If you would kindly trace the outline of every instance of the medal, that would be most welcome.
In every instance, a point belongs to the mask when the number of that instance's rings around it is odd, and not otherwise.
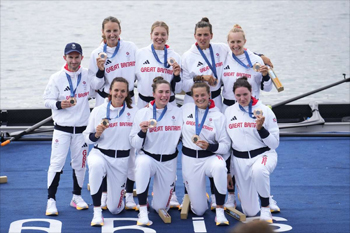
[[[108,58],[107,57],[107,54],[103,52],[99,53],[99,58],[104,59]]]
[[[156,127],[157,123],[158,122],[154,119],[151,119],[147,122],[149,122],[149,126],[147,127],[152,128]]]
[[[103,126],[107,126],[109,124],[109,120],[107,118],[103,118],[105,119],[102,119],[101,123]]]
[[[176,62],[174,58],[170,57],[168,59],[168,64],[172,66],[175,62]]]
[[[254,110],[253,113],[255,117],[262,116],[263,114],[262,110],[258,109],[256,110]]]
[[[259,72],[259,70],[261,66],[257,61],[253,66],[253,70],[257,72]]]
[[[200,139],[198,135],[194,135],[194,137],[193,135],[191,139],[194,144],[196,144],[196,142]]]
[[[77,101],[76,98],[72,97],[69,98],[69,103],[73,105],[76,105]]]

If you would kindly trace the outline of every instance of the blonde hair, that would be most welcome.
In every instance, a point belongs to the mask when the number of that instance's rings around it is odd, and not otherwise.
[[[169,34],[169,28],[167,24],[165,22],[161,21],[157,21],[153,23],[151,29],[151,33],[152,35],[153,31],[156,27],[162,27],[166,29],[167,33],[168,36]]]
[[[241,32],[243,35],[244,40],[246,39],[245,36],[245,34],[242,28],[239,24],[235,24],[231,30],[229,32],[227,36],[227,40],[228,42],[230,33],[234,33]]]

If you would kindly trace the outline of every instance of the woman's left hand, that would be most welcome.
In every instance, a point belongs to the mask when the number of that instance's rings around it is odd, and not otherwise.
[[[209,143],[203,140],[198,140],[196,143],[197,146],[204,150],[206,150],[208,148],[209,144]]]
[[[174,62],[173,66],[172,64],[173,69],[173,73],[175,76],[179,76],[181,71],[181,69],[180,65],[176,62]]]
[[[262,128],[265,118],[263,115],[258,115],[256,118],[256,129],[259,130]]]

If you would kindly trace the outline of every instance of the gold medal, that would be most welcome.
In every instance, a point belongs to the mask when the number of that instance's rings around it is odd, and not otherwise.
[[[257,61],[253,66],[253,70],[257,72],[259,72],[259,70],[261,66]]]
[[[109,120],[107,118],[103,118],[105,119],[102,119],[101,124],[104,126],[108,126],[109,124]]]
[[[99,53],[99,58],[104,59],[108,58],[107,57],[107,54],[103,52]]]
[[[193,135],[195,136],[191,136],[193,137],[191,138],[193,143],[195,144],[199,139],[200,139],[198,135]]]
[[[168,59],[168,64],[172,66],[176,61],[174,58],[170,57]]]
[[[70,97],[69,102],[70,104],[75,105],[76,105],[77,101],[76,98],[72,97]]]
[[[263,114],[262,110],[258,109],[257,109],[253,111],[253,113],[255,117],[262,116]]]
[[[150,119],[149,122],[149,126],[147,127],[152,128],[156,127],[157,123],[158,122],[154,119]]]

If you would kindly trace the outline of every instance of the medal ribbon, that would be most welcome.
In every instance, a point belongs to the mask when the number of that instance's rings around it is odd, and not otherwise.
[[[256,118],[253,113],[252,110],[252,106],[253,100],[251,100],[249,104],[249,108],[248,111],[250,112],[247,112],[240,104],[239,107],[240,109],[245,112],[249,114],[249,115],[252,119],[256,119]]]
[[[157,120],[156,117],[156,105],[154,102],[153,109],[153,119],[156,119],[158,123],[161,119],[162,119],[164,115],[167,110],[167,106],[165,106],[161,114]]]
[[[198,123],[198,108],[196,105],[195,110],[195,124],[196,130],[196,134],[198,137],[204,125],[209,109],[209,105],[206,109],[200,125]]]
[[[232,56],[234,59],[236,61],[242,66],[247,69],[252,68],[253,66],[250,59],[248,54],[246,50],[244,52],[246,58],[248,62],[248,66],[246,65],[238,58],[237,57],[233,52],[232,55]]]
[[[161,62],[154,48],[153,43],[151,46],[152,52],[154,56],[158,63],[163,64],[165,68],[169,68],[170,66],[167,62],[167,49],[165,45],[164,48],[164,63]]]
[[[110,115],[110,111],[111,101],[109,101],[107,105],[106,119],[111,120]],[[125,102],[124,102],[123,106],[119,113],[114,119],[119,118],[123,113],[125,109]]]
[[[111,58],[110,59],[114,58],[117,54],[119,50],[121,42],[122,41],[118,40],[118,43]],[[107,43],[105,43],[103,48],[103,52],[107,54]]]
[[[210,64],[210,63],[206,56],[202,50],[198,45],[199,44],[196,44],[197,48],[199,51],[201,55],[205,61],[208,65],[212,72],[213,72],[216,79],[218,78],[217,76],[215,60],[213,50],[211,45],[209,45],[210,54],[212,62],[212,64]]]
[[[68,81],[69,82],[70,92],[71,94],[70,95],[73,99],[75,95],[75,93],[79,84],[81,80],[81,72],[78,76],[78,79],[76,89],[73,90],[73,86],[71,78],[69,74],[65,73]]]

